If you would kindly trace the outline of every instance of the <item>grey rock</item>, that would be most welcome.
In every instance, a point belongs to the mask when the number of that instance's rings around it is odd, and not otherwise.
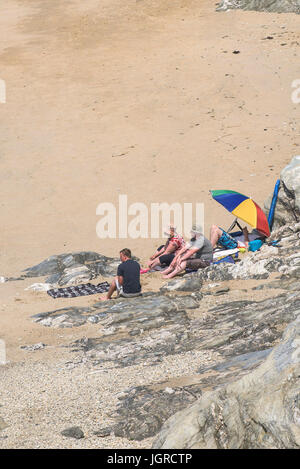
[[[280,227],[286,225],[293,225],[300,222],[300,156],[296,156],[290,161],[292,162],[281,171],[280,178],[281,182],[274,214],[274,220],[272,229],[275,230]],[[264,210],[267,216],[270,209],[273,194],[271,194],[264,204]]]
[[[222,0],[217,7],[217,11],[225,11],[231,9],[239,9],[248,10],[263,11],[283,13],[300,13],[300,0]]]
[[[113,433],[114,429],[114,427],[104,427],[100,429],[94,432],[93,431],[94,435],[95,435],[102,438],[105,437],[109,436]]]
[[[36,343],[38,344],[28,345],[20,346],[21,349],[28,351],[34,351],[44,349],[46,346],[46,344],[42,343]]]
[[[29,277],[39,277],[49,275],[45,282],[53,284],[56,283],[60,286],[67,285],[72,285],[85,282],[95,278],[100,275],[105,276],[111,276],[116,275],[117,267],[120,263],[120,259],[107,257],[97,253],[86,251],[87,252],[68,253],[52,256],[38,264],[25,270],[24,278]]]
[[[160,289],[161,292],[184,291],[190,292],[193,291],[197,291],[201,289],[203,282],[203,280],[199,277],[191,274],[189,275],[185,275],[184,277],[180,278],[176,278],[173,280],[169,282]]]
[[[88,339],[72,344],[78,353],[81,349],[89,363],[98,366],[103,366],[107,363],[111,367],[126,367],[142,363],[146,366],[155,366],[167,355],[179,355],[188,351],[209,350],[220,353],[221,359],[219,364],[211,367],[198,367],[198,383],[172,387],[175,393],[166,393],[163,384],[161,390],[155,391],[149,386],[137,387],[126,390],[116,409],[116,424],[115,435],[132,439],[141,440],[157,434],[165,421],[172,415],[198,399],[203,393],[210,389],[216,389],[248,374],[264,362],[280,339],[285,326],[298,316],[300,309],[300,292],[290,294],[288,292],[273,298],[258,302],[252,301],[227,301],[209,310],[205,318],[190,320],[184,315],[183,325],[176,325],[177,317],[174,318],[175,324],[167,324],[161,328],[143,332],[139,335],[125,337],[121,339],[113,333],[108,339],[103,337]],[[132,319],[123,317],[124,321]]]
[[[153,448],[193,448],[202,449],[206,448],[231,449],[259,448],[274,449],[292,448],[299,449],[300,445],[300,404],[299,385],[300,359],[300,318],[288,326],[280,344],[276,346],[258,368],[237,380],[212,392],[206,392],[193,404],[170,418],[165,424],[153,444]]]
[[[75,264],[71,267],[67,268],[65,268],[62,274],[57,282],[59,286],[68,285],[72,284],[73,285],[81,283],[87,282],[92,278],[92,274],[89,268],[84,265],[80,264]]]
[[[128,332],[138,329],[148,330],[162,327],[171,324],[183,324],[187,319],[184,310],[196,308],[199,304],[199,299],[189,295],[180,297],[170,297],[158,294],[127,299],[110,300],[105,302],[96,302],[92,307],[74,307],[64,308],[48,312],[36,314],[32,318],[41,324],[48,327],[68,327],[79,326],[88,322],[95,323],[99,323],[104,326],[104,331],[113,326],[117,331],[126,329]]]
[[[161,382],[161,389],[155,392],[151,387],[141,386],[129,389],[122,400],[118,405],[116,411],[116,435],[130,439],[141,440],[156,435],[160,430],[165,421],[176,412],[186,408],[189,405],[201,397],[205,391],[217,388],[247,374],[254,369],[258,367],[273,349],[241,355],[222,362],[218,365],[211,367],[204,367],[200,368],[197,378],[198,383],[188,384],[188,378],[186,384],[172,388],[172,392],[168,392]],[[195,375],[191,381],[196,381]]]
[[[116,436],[140,440],[156,435],[174,414],[202,400],[207,394],[220,392],[250,376],[266,363],[271,366],[270,358],[282,339],[282,335],[286,326],[297,319],[300,309],[299,281],[300,277],[300,223],[283,226],[273,231],[271,238],[281,240],[278,247],[264,245],[259,252],[248,254],[240,263],[214,265],[195,273],[176,278],[163,287],[160,293],[148,292],[137,298],[126,299],[122,298],[104,302],[99,301],[88,307],[68,307],[36,315],[32,318],[42,325],[50,327],[78,327],[87,323],[94,324],[98,330],[91,337],[83,337],[68,346],[71,352],[76,351],[76,358],[67,363],[69,369],[83,363],[104,371],[141,364],[155,368],[169,356],[174,356],[174,362],[180,361],[183,354],[201,351],[206,352],[213,351],[220,361],[204,366],[200,363],[197,371],[190,381],[184,375],[182,385],[164,382],[151,386],[134,387],[123,391],[118,397],[119,402],[112,417],[116,421],[110,428],[99,429],[99,438],[112,431]],[[213,401],[212,412],[204,424],[204,431],[211,428],[214,433],[214,444],[220,447],[266,447],[275,442],[273,435],[266,434],[266,442],[261,440],[257,429],[253,431],[251,416],[248,430],[246,417],[240,426],[230,427],[231,408],[226,407],[224,416],[219,404],[228,398],[222,394],[220,399]],[[273,297],[260,301],[255,301],[255,290],[252,301],[242,299],[233,302],[228,295],[216,300],[215,306],[204,310],[202,299],[204,294],[226,293],[227,288],[219,282],[232,279],[266,278],[275,271],[278,275],[277,280],[262,284],[265,288],[280,288],[281,294],[275,291]],[[241,403],[238,402],[238,409],[241,413],[240,420],[244,419],[245,409],[254,407],[252,401],[248,403],[246,394],[241,394]],[[92,272],[90,263],[80,263],[77,258],[65,257],[63,272],[77,263],[88,267]],[[265,394],[269,393],[267,384],[259,374],[258,383],[262,380]],[[259,422],[258,427],[262,428],[258,416],[254,414],[253,421]],[[207,287],[203,288],[204,282],[218,282]],[[93,262],[94,273],[98,268],[98,260]],[[251,444],[251,430],[257,439]],[[205,445],[212,443],[205,434]],[[233,402],[229,399],[231,406],[238,400],[237,393]],[[160,438],[160,444],[165,445],[165,440]],[[283,385],[278,374],[279,386]],[[172,392],[166,392],[166,388],[172,388]],[[287,413],[287,408],[283,406],[283,413]],[[234,419],[237,413],[233,406]],[[222,427],[222,420],[227,423]]]
[[[42,313],[37,314],[32,317],[35,321],[47,327],[70,327],[79,326],[85,324],[87,320],[87,313],[93,312],[93,309],[88,307],[67,307],[50,312]]]
[[[197,395],[193,394],[191,390],[186,390],[183,388],[175,388],[173,393],[167,393],[163,390],[158,391],[154,391],[147,387],[140,386],[128,391],[126,398],[122,400],[117,409],[118,422],[114,430],[115,437],[125,437],[131,440],[142,440],[148,437],[154,436],[162,425],[176,410],[181,409],[197,399]]]
[[[219,296],[227,293],[231,290],[230,289],[229,287],[222,287],[224,288],[219,288],[213,291],[212,294],[215,296]]]
[[[62,431],[61,434],[64,436],[73,438],[78,439],[84,438],[84,434],[81,428],[76,426],[72,427],[70,427]]]

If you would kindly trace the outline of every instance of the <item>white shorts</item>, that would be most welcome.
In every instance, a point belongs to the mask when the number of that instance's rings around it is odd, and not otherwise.
[[[133,297],[137,297],[142,295],[142,293],[141,292],[135,293],[126,293],[123,291],[123,287],[120,285],[119,284],[117,277],[115,280],[116,287],[118,294],[118,296],[130,298]]]

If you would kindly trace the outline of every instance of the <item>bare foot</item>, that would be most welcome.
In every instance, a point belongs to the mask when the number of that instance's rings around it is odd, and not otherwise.
[[[171,271],[172,273],[172,269],[168,268],[167,268],[160,273],[164,276],[165,276],[165,275],[170,273]]]
[[[175,277],[180,271],[180,269],[176,269],[174,270],[170,273],[168,275],[164,275],[163,277],[169,279]]]
[[[102,301],[106,301],[110,299],[106,297],[105,297],[100,297],[99,300]]]

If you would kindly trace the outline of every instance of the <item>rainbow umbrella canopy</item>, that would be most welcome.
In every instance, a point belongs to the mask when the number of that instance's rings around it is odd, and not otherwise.
[[[266,216],[260,207],[249,197],[237,192],[229,190],[213,190],[210,191],[213,198],[227,209],[231,213],[236,217],[242,220],[254,228],[267,237],[271,236],[268,222]]]

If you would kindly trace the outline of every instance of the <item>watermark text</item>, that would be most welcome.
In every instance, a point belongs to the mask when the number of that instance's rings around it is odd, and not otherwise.
[[[296,79],[292,82],[291,87],[296,89],[291,93],[291,99],[294,104],[299,104],[300,102],[300,79]]]
[[[0,103],[5,104],[6,102],[6,82],[2,79],[0,79]]]
[[[140,202],[136,202],[129,205],[127,195],[121,193],[119,196],[118,207],[109,202],[100,203],[96,209],[96,214],[101,217],[96,226],[96,233],[99,238],[116,238],[125,239],[129,237],[133,239],[142,238],[157,238],[166,237],[164,230],[171,225],[175,226],[178,233],[184,236],[190,237],[191,228],[194,223],[201,226],[204,230],[204,203],[176,203],[169,204],[165,202],[159,203],[151,203],[149,208],[146,204]]]

